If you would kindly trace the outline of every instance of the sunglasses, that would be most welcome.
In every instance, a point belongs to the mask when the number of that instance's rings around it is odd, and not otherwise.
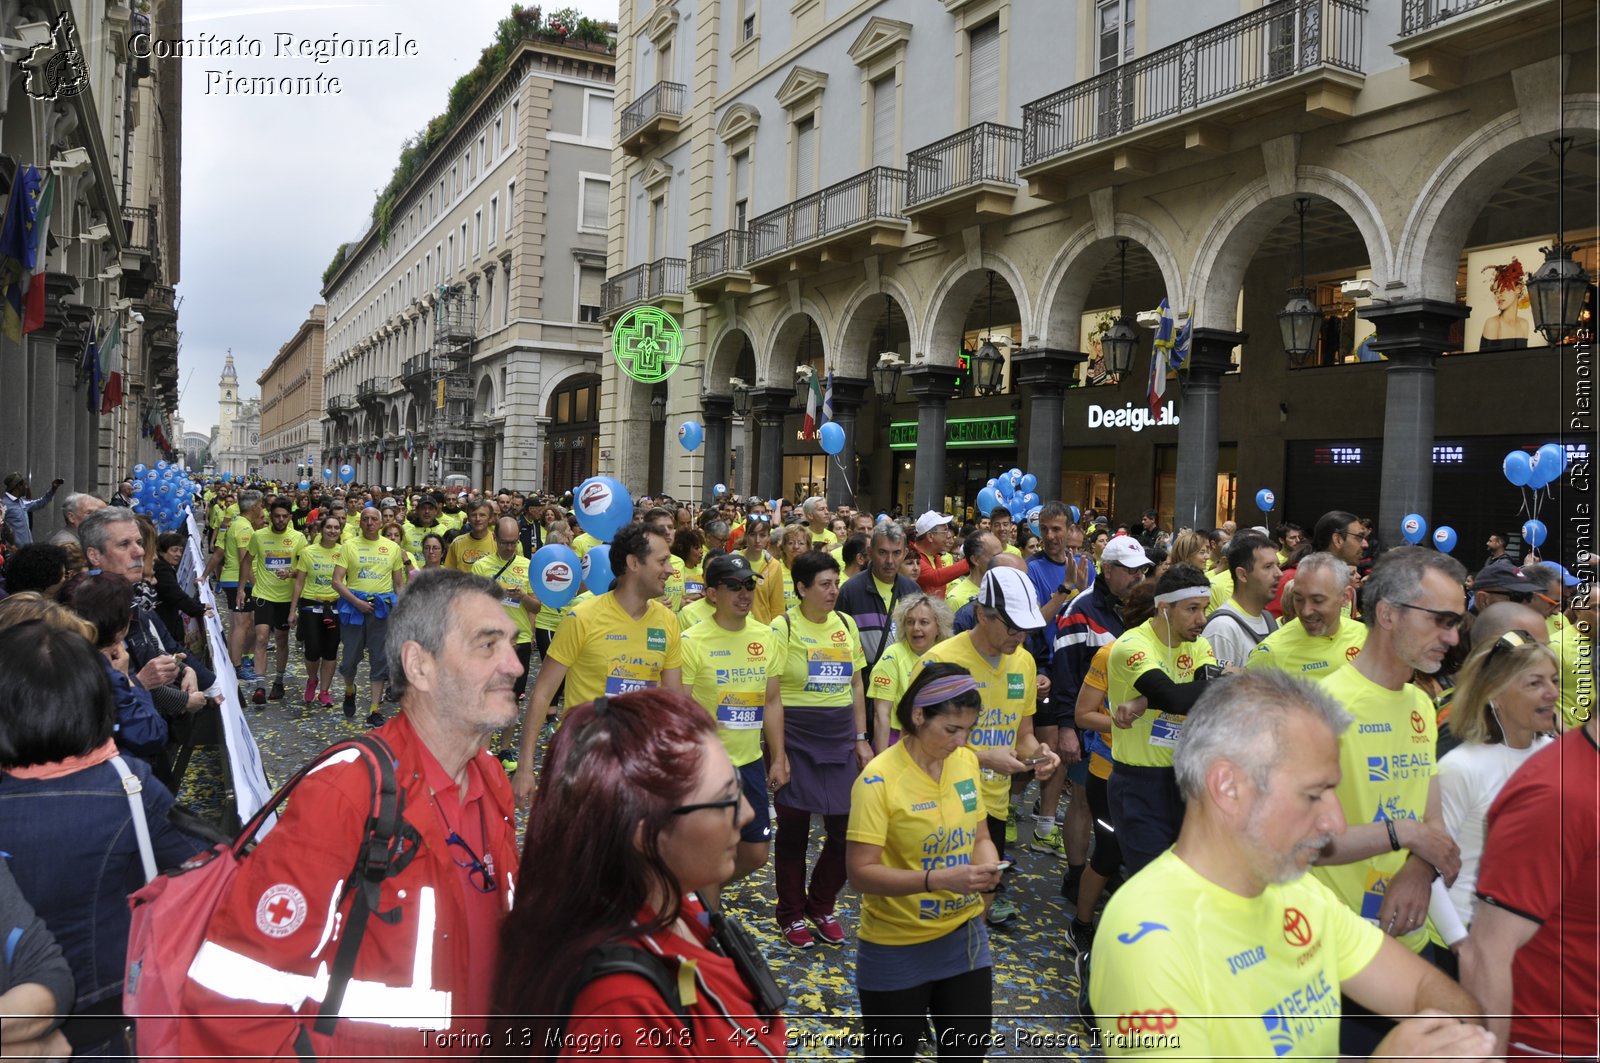
[[[720,580],[716,585],[720,588],[732,591],[755,591],[758,582],[754,579],[740,581],[731,579]]]
[[[1407,603],[1395,602],[1388,603],[1404,609],[1430,614],[1439,630],[1461,630],[1466,621],[1466,614],[1444,610],[1431,609]]]

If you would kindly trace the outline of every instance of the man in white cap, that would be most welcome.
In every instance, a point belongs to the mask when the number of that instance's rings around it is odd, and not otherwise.
[[[983,794],[990,836],[1004,860],[1005,822],[1010,800],[1011,776],[1031,770],[1040,780],[1047,779],[1058,767],[1061,759],[1032,733],[1037,694],[1036,667],[1032,656],[1022,645],[1027,634],[1046,626],[1027,575],[1011,567],[996,567],[987,572],[976,596],[976,627],[933,646],[920,663],[943,662],[957,664],[969,670],[978,686],[984,708],[967,739],[982,768]],[[990,925],[1002,925],[1017,914],[1016,906],[1002,894],[1000,890],[983,898]]]
[[[914,546],[919,562],[918,586],[925,592],[934,597],[945,598],[947,585],[968,573],[969,565],[964,559],[951,564],[945,564],[952,537],[950,528],[953,518],[930,510],[922,514],[916,521]]]

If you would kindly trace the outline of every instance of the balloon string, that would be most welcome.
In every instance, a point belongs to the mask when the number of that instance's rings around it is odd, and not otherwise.
[[[853,502],[854,500],[854,491],[849,479],[843,459],[841,454],[835,454],[834,459],[839,469],[847,490]]]

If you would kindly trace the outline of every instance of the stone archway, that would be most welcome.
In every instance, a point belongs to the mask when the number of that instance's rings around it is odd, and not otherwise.
[[[994,251],[985,251],[976,266],[966,262],[952,266],[934,287],[929,305],[928,318],[921,330],[923,346],[913,347],[914,359],[931,365],[953,367],[957,366],[967,319],[974,302],[988,292],[990,272],[1008,287],[1017,304],[1019,321],[1024,324],[1023,344],[1033,334],[1028,327],[1033,321],[1032,301],[1020,270],[1010,259]]]
[[[1081,344],[1081,319],[1090,291],[1107,260],[1116,254],[1118,241],[1124,238],[1143,249],[1154,259],[1169,299],[1185,306],[1186,295],[1181,271],[1164,235],[1143,218],[1130,214],[1118,213],[1113,218],[1112,231],[1107,233],[1092,223],[1079,228],[1067,241],[1047,270],[1041,292],[1041,314],[1033,329],[1043,347],[1077,350]]]

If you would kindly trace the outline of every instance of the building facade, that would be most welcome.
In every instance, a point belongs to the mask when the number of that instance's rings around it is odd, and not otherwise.
[[[321,480],[318,454],[321,444],[324,409],[322,399],[326,307],[320,304],[312,307],[306,319],[257,380],[261,390],[260,459],[262,475],[282,481]]]
[[[227,473],[236,477],[253,476],[259,473],[259,447],[261,412],[259,399],[245,400],[241,394],[233,355],[230,348],[218,384],[218,420],[211,442],[210,470],[217,475]]]
[[[605,261],[615,58],[603,47],[524,40],[429,161],[396,198],[387,231],[374,222],[349,249],[323,288],[328,310],[322,447],[326,465],[353,464],[359,481],[392,485],[442,481],[446,475],[467,475],[475,486],[565,490],[567,480],[594,467],[599,441],[598,375],[604,336],[598,320]]]
[[[182,35],[182,0],[157,0],[137,6],[115,0],[27,0],[0,7],[0,191],[9,198],[28,165],[55,179],[44,264],[45,310],[44,324],[17,342],[0,335],[0,359],[10,368],[0,395],[0,467],[29,471],[36,483],[60,476],[70,489],[108,496],[131,465],[175,454],[167,419],[178,403],[176,284],[179,280],[181,73],[180,62],[139,57],[141,39]],[[92,338],[105,339],[115,324],[123,340],[119,351],[110,356],[105,371],[119,373],[122,403],[92,395],[84,354]],[[49,530],[60,518],[53,508],[36,530]]]
[[[1362,3],[1357,0],[942,0],[810,0],[792,5],[624,0],[620,18],[606,321],[646,303],[682,314],[683,364],[663,385],[637,384],[605,361],[600,471],[702,497],[718,482],[768,497],[826,493],[874,510],[969,509],[986,479],[1015,466],[1037,473],[1041,492],[1128,518],[1156,506],[1166,526],[1263,521],[1252,500],[1261,486],[1275,490],[1279,518],[1309,522],[1331,504],[1374,512],[1392,543],[1402,514],[1417,512],[1469,534],[1519,525],[1517,491],[1481,489],[1503,452],[1565,437],[1575,457],[1593,444],[1593,413],[1567,407],[1593,365],[1592,347],[1548,345],[1530,326],[1522,274],[1536,270],[1558,227],[1592,277],[1596,269],[1596,4],[1546,0]],[[1157,308],[1162,299],[1194,328],[1193,355],[1149,416],[1152,333],[1143,327],[1132,368],[1111,373],[1100,340],[1118,318]],[[839,459],[800,437],[796,374],[832,373],[834,413],[848,439]],[[1290,363],[1278,319],[1293,288],[1305,287],[1321,315],[1309,352]],[[706,444],[694,454],[662,444],[686,418],[705,421]],[[1001,361],[996,387],[977,389],[976,355],[987,343]],[[663,398],[666,423],[651,423],[651,401]],[[1551,144],[1567,137],[1564,176]]]

